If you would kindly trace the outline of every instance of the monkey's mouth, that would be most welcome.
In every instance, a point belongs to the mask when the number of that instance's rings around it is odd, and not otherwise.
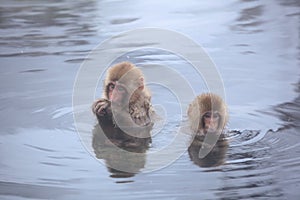
[[[116,101],[113,101],[112,99],[111,104],[113,106],[121,106],[121,103]]]
[[[214,124],[210,124],[210,125],[205,126],[204,131],[205,129],[205,132],[213,133],[218,131],[218,126]]]
[[[205,124],[203,128],[203,130],[205,134],[209,133],[212,134],[218,132],[219,132],[218,126],[216,124],[210,123],[212,124]]]

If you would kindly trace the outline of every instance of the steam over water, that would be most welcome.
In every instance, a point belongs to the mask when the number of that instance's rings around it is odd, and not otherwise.
[[[300,3],[296,0],[267,0],[262,2],[253,0],[205,1],[188,0],[184,1],[138,1],[82,0],[74,1],[66,0],[62,1],[4,0],[0,6],[0,89],[1,93],[0,100],[0,199],[218,199],[298,199],[300,195],[299,189],[300,181],[300,82],[299,78],[300,48]],[[185,108],[194,96],[188,97],[183,106],[179,105],[177,93],[160,84],[148,83],[152,93],[153,104],[162,118],[156,126],[152,145],[143,157],[126,157],[101,148],[94,136],[97,129],[95,117],[90,123],[94,126],[86,125],[85,134],[78,134],[74,121],[72,103],[73,86],[78,70],[90,52],[102,42],[123,32],[144,27],[152,27],[171,30],[184,35],[198,43],[208,54],[215,64],[223,83],[230,116],[226,141],[220,142],[206,159],[202,160],[197,157],[200,147],[196,145],[184,151],[180,157],[152,172],[145,172],[150,156],[164,147],[168,146],[186,120]],[[172,79],[170,75],[160,73],[157,65],[169,67],[184,78],[197,94],[208,91],[203,77],[196,72],[189,61],[164,49],[145,48],[148,44],[137,42],[130,44],[119,44],[117,50],[130,46],[137,50],[126,53],[113,62],[128,60],[141,67],[148,76],[164,80],[172,88],[182,88],[183,84]],[[130,163],[134,173],[125,173],[109,168],[105,164],[113,163]],[[101,79],[96,90],[96,98],[101,96],[102,84]],[[193,49],[182,45],[186,52],[193,53]],[[167,154],[160,158],[162,162],[172,156]],[[99,70],[105,67],[99,65]]]

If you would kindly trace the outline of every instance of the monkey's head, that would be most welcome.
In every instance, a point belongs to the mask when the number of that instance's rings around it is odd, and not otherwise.
[[[144,80],[142,71],[136,67],[131,63],[127,62],[123,62],[115,65],[111,67],[108,71],[106,78],[104,82],[104,97],[117,105],[122,105],[129,101],[133,101],[144,88]]]
[[[188,111],[188,116],[191,123],[191,126],[192,130],[198,133],[203,133],[205,134],[209,132],[219,132],[223,130],[228,121],[228,114],[226,105],[222,98],[215,94],[210,93],[206,93],[196,97],[196,98],[190,105]]]

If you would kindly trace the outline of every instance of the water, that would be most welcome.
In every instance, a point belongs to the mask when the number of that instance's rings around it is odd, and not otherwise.
[[[260,1],[242,0],[231,0],[226,3],[190,0],[185,2],[177,1],[72,1],[52,1],[47,3],[40,1],[13,1],[3,0],[0,7],[0,51],[1,101],[0,168],[0,199],[143,199],[298,199],[300,182],[299,111],[300,98],[299,73],[299,32],[300,22],[299,1],[293,0]],[[139,172],[128,177],[116,178],[108,168],[103,164],[104,160],[97,160],[93,154],[92,141],[93,127],[88,126],[87,135],[79,136],[76,131],[72,113],[72,93],[77,71],[89,52],[101,42],[124,31],[144,27],[159,27],[181,32],[203,46],[216,65],[224,82],[226,93],[226,101],[230,110],[230,119],[227,145],[216,150],[223,162],[218,166],[205,167],[200,165],[201,161],[193,160],[192,153],[187,150],[175,161],[154,172],[144,173],[142,168],[147,165],[147,157],[142,159]],[[153,93],[153,101],[166,120],[162,131],[155,136],[153,145],[148,151],[147,155],[167,145],[174,136],[181,121],[186,120],[185,111],[180,109],[175,95],[159,85],[150,85]],[[156,49],[149,49],[129,53],[120,59],[126,58],[140,65],[154,64],[167,65],[188,79],[198,94],[206,89],[203,80],[193,73],[189,64],[177,56]],[[172,87],[181,87],[182,85],[167,79]],[[153,69],[145,68],[150,74]]]

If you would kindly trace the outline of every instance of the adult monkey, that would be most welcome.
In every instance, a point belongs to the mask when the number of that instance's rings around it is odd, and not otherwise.
[[[121,62],[109,68],[106,78],[105,78],[102,98],[95,101],[92,107],[93,112],[97,117],[99,124],[107,137],[111,141],[115,144],[128,147],[133,147],[143,145],[148,145],[151,141],[151,136],[150,132],[153,126],[152,117],[154,113],[151,103],[151,96],[147,87],[145,86],[143,74],[141,70],[131,63],[127,62]]]

